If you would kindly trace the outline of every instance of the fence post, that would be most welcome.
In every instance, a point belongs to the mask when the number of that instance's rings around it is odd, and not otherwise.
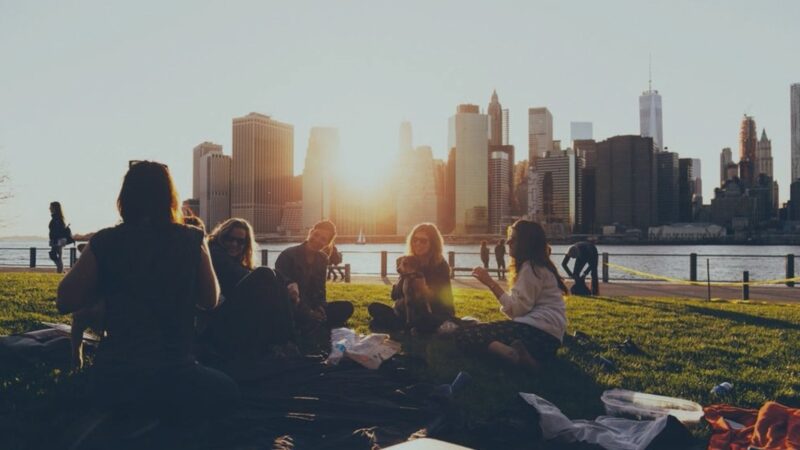
[[[381,270],[381,277],[387,277],[388,272],[387,270],[388,252],[386,251],[381,251],[380,256],[381,254],[381,266],[380,264]]]
[[[742,299],[745,300],[749,300],[749,271],[744,271],[743,274],[742,295]]]
[[[34,247],[30,247],[29,253],[30,251],[29,267],[31,268],[35,268],[36,266],[36,248]]]
[[[349,263],[348,263],[344,265],[345,269],[345,275],[344,279],[345,283],[350,283],[351,281],[351,267]]]
[[[786,259],[786,279],[790,279],[795,277],[795,259],[794,254],[787,254]],[[786,286],[790,287],[794,287],[795,283],[792,281],[787,281]]]
[[[262,249],[261,252],[261,266],[268,266],[268,250],[266,249]]]
[[[697,281],[697,254],[695,253],[691,253],[690,256],[690,281]]]
[[[609,255],[607,252],[603,252],[602,255],[602,279],[603,283],[608,283],[609,279],[609,270],[608,265],[609,259]]]
[[[77,260],[77,248],[73,247],[69,249],[69,267],[72,268]]]
[[[453,279],[455,278],[455,252],[453,251],[449,251],[448,254],[448,261],[450,268],[450,278]]]

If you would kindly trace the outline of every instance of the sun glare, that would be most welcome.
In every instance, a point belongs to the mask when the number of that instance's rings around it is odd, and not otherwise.
[[[337,169],[339,182],[346,188],[372,190],[386,187],[386,183],[389,183],[391,178],[391,168],[388,162],[375,157],[360,157],[343,159],[338,162]]]

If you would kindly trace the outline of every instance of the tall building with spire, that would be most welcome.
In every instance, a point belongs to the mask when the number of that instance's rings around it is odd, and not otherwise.
[[[790,184],[800,179],[800,83],[793,83],[790,88],[790,100],[791,116],[790,120],[791,138],[791,175]]]
[[[753,116],[744,115],[740,126],[739,141],[739,177],[746,186],[754,186],[756,182],[758,175],[756,171],[756,150],[758,141],[756,124]]]
[[[639,99],[640,129],[640,136],[645,137],[652,137],[654,148],[656,152],[664,150],[662,116],[662,100],[660,95],[657,90],[652,90],[652,70],[649,70],[648,90],[642,93]]]
[[[760,139],[757,143],[756,150],[756,176],[764,174],[774,179],[773,174],[773,160],[771,152],[771,140],[767,138],[765,129],[762,129],[762,134]]]
[[[488,106],[487,110],[489,122],[489,145],[503,145],[503,112],[501,104],[499,102],[496,90],[494,90],[491,97],[491,100]]]
[[[293,126],[275,120],[268,116],[257,113],[251,113],[245,116],[233,119],[233,125],[231,183],[231,215],[249,221],[257,234],[275,233],[280,225],[282,210],[290,197],[293,177]]]

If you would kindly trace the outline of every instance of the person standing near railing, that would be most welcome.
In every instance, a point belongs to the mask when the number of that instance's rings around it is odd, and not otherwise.
[[[505,280],[506,278],[505,274],[506,268],[505,258],[506,250],[506,243],[504,239],[500,239],[494,250],[498,271],[498,280]]]
[[[573,278],[574,282],[572,293],[578,295],[586,295],[585,279],[587,275],[591,273],[592,281],[591,295],[599,295],[598,262],[599,257],[597,248],[592,242],[586,241],[582,241],[571,246],[567,251],[562,262],[562,266],[569,277]],[[576,260],[571,271],[568,263],[572,257]]]
[[[490,254],[489,249],[487,243],[484,239],[481,243],[480,252],[480,257],[484,268],[488,269],[489,267]]]
[[[58,273],[63,273],[62,248],[67,245],[72,238],[71,233],[66,225],[62,207],[60,202],[55,201],[50,203],[50,207],[51,219],[49,223],[49,245],[51,249],[49,253],[49,258],[54,261]]]

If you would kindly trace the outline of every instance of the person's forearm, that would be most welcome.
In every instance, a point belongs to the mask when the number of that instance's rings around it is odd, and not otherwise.
[[[493,280],[485,285],[487,285],[487,286],[495,296],[498,300],[505,294],[505,290],[495,281]]]

